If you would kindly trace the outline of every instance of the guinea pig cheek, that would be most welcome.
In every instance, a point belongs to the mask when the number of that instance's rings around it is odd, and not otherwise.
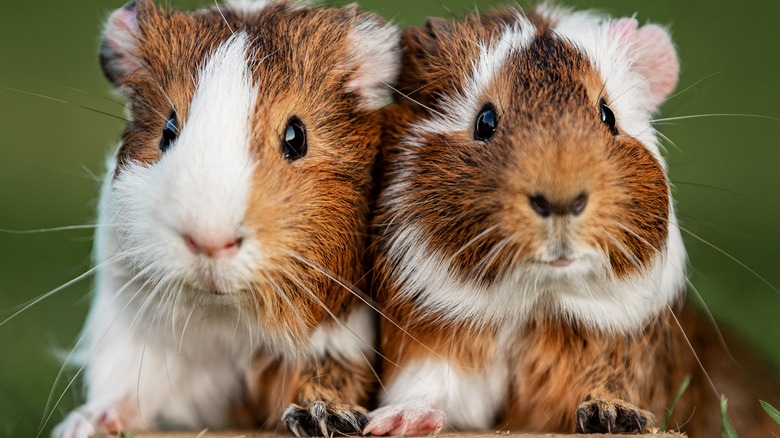
[[[607,172],[597,193],[598,206],[593,216],[583,226],[583,236],[592,245],[597,247],[607,262],[605,269],[608,276],[624,279],[651,271],[657,260],[661,259],[665,251],[670,210],[668,182],[663,168],[651,152],[639,142],[631,138],[613,142],[607,146],[605,163]]]

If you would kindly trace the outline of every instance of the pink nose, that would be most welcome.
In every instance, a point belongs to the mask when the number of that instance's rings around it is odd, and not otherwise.
[[[242,242],[241,238],[227,239],[221,241],[217,240],[209,241],[199,241],[190,236],[185,234],[183,238],[190,252],[196,255],[204,255],[211,258],[230,258],[235,256],[238,252]]]

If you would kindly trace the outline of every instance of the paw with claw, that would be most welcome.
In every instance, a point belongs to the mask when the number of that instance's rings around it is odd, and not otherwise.
[[[641,410],[627,402],[617,399],[595,399],[580,404],[577,410],[577,432],[582,433],[642,433],[649,418],[653,418],[649,412]]]
[[[319,401],[315,401],[305,408],[292,403],[283,414],[283,420],[291,432],[298,437],[307,436],[322,436],[327,437],[331,436],[360,435],[367,422],[367,411],[360,407],[348,404]]]

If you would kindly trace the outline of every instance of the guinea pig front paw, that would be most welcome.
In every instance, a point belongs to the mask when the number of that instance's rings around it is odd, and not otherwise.
[[[647,423],[648,418],[652,418],[651,414],[636,407],[629,403],[619,399],[595,399],[580,404],[577,410],[577,432],[582,433],[641,433]]]
[[[367,411],[361,407],[349,404],[324,401],[315,401],[305,408],[293,403],[287,409],[283,415],[283,420],[291,432],[298,437],[307,436],[321,436],[328,437],[332,435],[360,435],[367,422]]]
[[[443,411],[424,406],[386,406],[369,413],[369,422],[362,433],[366,435],[419,436],[437,434],[443,429],[445,422],[445,415]]]
[[[91,421],[83,412],[76,410],[72,412],[52,431],[52,438],[87,438],[95,435],[101,433],[116,435],[124,429],[120,416],[117,410],[113,408],[107,408],[98,415],[95,422]]]

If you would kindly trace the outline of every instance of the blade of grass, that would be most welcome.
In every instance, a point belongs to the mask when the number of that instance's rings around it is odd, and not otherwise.
[[[667,431],[668,422],[670,418],[677,403],[682,395],[687,389],[691,381],[690,377],[686,377],[682,382],[678,389],[669,406],[667,410],[663,421],[660,428],[663,431]]]
[[[763,400],[759,400],[763,408],[767,413],[776,423],[780,424],[780,411],[779,411],[771,405]]]
[[[723,438],[738,438],[737,434],[727,415],[727,400],[724,395],[721,395],[720,402],[721,413],[722,435]]]

